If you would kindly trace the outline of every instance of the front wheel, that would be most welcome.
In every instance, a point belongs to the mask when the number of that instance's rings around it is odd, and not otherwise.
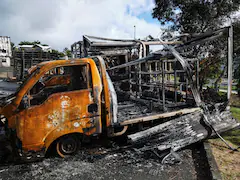
[[[65,157],[71,155],[76,154],[76,153],[78,150],[80,146],[80,142],[78,138],[72,135],[69,135],[62,137],[57,141],[56,148],[57,153],[59,156],[64,158]]]

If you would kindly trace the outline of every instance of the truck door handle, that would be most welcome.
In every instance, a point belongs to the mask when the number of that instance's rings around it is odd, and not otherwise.
[[[88,112],[90,113],[94,113],[98,112],[98,105],[95,103],[88,105]]]

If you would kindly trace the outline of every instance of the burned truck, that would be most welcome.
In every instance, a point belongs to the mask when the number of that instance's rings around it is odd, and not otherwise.
[[[155,53],[143,58],[106,69],[106,61],[100,56],[96,56],[78,59],[50,61],[41,63],[31,68],[27,77],[15,93],[1,99],[0,143],[0,157],[7,160],[7,156],[13,156],[25,160],[34,159],[44,157],[47,151],[52,148],[62,157],[74,154],[81,148],[83,139],[87,137],[105,135],[105,137],[115,137],[127,134],[130,143],[136,143],[143,140],[149,139],[156,142],[154,146],[150,143],[146,143],[145,149],[154,148],[163,151],[175,152],[189,145],[215,135],[221,137],[219,133],[235,128],[240,125],[231,115],[225,102],[212,105],[207,104],[202,101],[197,86],[197,73],[193,71],[189,62],[194,60],[185,58],[172,47],[167,47],[167,52]],[[118,72],[127,74],[129,79],[119,79],[115,76]],[[165,59],[170,54],[173,59]],[[116,72],[117,68],[126,70]]]
[[[141,104],[134,100],[128,99],[129,105],[118,105],[116,92],[106,69],[104,60],[100,57],[94,57],[90,58],[53,61],[41,63],[31,70],[31,73],[15,93],[1,100],[1,138],[9,141],[11,145],[11,149],[20,157],[24,159],[43,157],[52,144],[60,157],[76,153],[80,146],[83,136],[96,136],[105,133],[110,137],[123,135],[133,124],[149,124],[149,122],[157,122],[158,126],[151,128],[157,128],[158,133],[162,132],[167,136],[162,139],[162,149],[171,148],[175,141],[182,141],[185,143],[177,143],[182,147],[208,137],[208,131],[200,122],[204,114],[201,107],[180,108],[166,112],[161,111],[157,108]],[[219,132],[233,128],[239,125],[230,115],[227,111],[222,113],[211,115],[211,120],[208,122]],[[128,137],[133,141],[140,139],[138,134],[133,134]],[[139,113],[132,113],[129,107],[138,107]],[[150,133],[145,130],[138,133],[146,133],[149,135],[155,131],[151,130]],[[174,135],[179,138],[173,138],[170,143],[169,138]],[[184,138],[191,139],[184,141]],[[1,144],[1,149],[3,148],[3,144]],[[164,144],[168,141],[168,145]]]

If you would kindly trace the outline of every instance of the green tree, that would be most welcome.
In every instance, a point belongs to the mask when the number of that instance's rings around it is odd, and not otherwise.
[[[64,57],[65,56],[63,52],[59,52],[58,50],[52,49],[52,53],[56,53],[59,57]]]
[[[11,48],[14,49],[15,47],[15,45],[12,41],[11,43]]]
[[[32,42],[28,41],[22,41],[18,44],[21,45],[32,45],[39,44],[45,46],[49,46],[46,44],[40,44],[42,43],[38,40]]]
[[[220,26],[224,23],[224,18],[229,16],[233,12],[239,10],[240,2],[239,0],[230,0],[232,1],[224,0],[155,0],[155,6],[152,13],[153,17],[158,19],[162,24],[169,23],[173,29],[179,29],[183,32],[195,33],[198,32],[204,32],[209,29],[213,29]]]
[[[69,57],[73,56],[72,55],[71,51],[66,47],[65,47],[63,51],[63,53],[64,53]]]
[[[153,17],[158,19],[162,24],[167,24],[171,29],[176,30],[182,33],[200,33],[216,29],[224,25],[228,19],[231,14],[239,9],[240,5],[240,0],[223,1],[225,0],[155,0],[155,6],[152,13]],[[226,54],[227,48],[226,39],[226,35],[225,38],[221,38],[204,44],[198,47],[191,47],[193,48],[192,52],[196,55],[206,50],[209,54],[208,58],[204,60],[207,63],[201,63],[200,80],[200,88],[202,88],[203,84],[206,83],[208,78],[216,78],[215,87],[217,90],[217,85],[226,70],[221,68],[222,66],[226,64],[226,55],[223,59],[222,55]]]
[[[234,74],[234,76],[237,80],[237,90],[239,98],[240,96],[240,62],[239,65],[238,65],[236,70]]]
[[[42,43],[38,40],[34,41],[33,40],[33,45],[37,44],[41,44]]]
[[[234,29],[234,62],[235,66],[233,67],[235,67],[234,72],[234,77],[237,81],[237,89],[239,97],[240,95],[240,21],[236,21],[233,25]]]

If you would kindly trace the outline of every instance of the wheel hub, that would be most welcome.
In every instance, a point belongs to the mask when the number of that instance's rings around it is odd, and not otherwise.
[[[61,144],[61,148],[64,153],[69,154],[73,153],[75,152],[77,148],[77,144],[75,140],[71,139],[65,139]]]

